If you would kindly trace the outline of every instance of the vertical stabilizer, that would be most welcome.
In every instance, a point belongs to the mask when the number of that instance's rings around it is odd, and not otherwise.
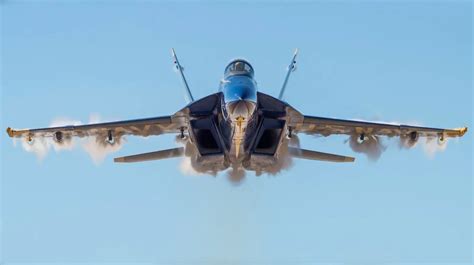
[[[191,92],[185,77],[184,72],[184,67],[181,66],[179,62],[176,54],[174,48],[171,49],[174,62],[176,68],[179,72],[185,88],[186,98],[188,102],[189,103],[194,101],[194,99]]]
[[[298,53],[298,49],[296,49],[293,56],[291,61],[287,69],[287,73],[285,77],[285,79],[279,94],[278,99],[282,100],[287,84],[290,76],[292,72],[294,72],[296,69],[296,58]]]

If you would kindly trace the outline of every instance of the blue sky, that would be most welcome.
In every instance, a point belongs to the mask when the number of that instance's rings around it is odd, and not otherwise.
[[[128,119],[172,114],[186,104],[179,76],[173,71],[170,48],[176,49],[195,97],[199,98],[216,91],[226,63],[236,57],[244,57],[254,65],[260,90],[276,96],[294,48],[300,48],[298,69],[291,78],[285,99],[304,114],[332,117],[404,122],[437,127],[472,127],[472,3],[467,1],[446,2],[360,3],[351,2],[283,3],[207,3],[99,2],[89,1],[72,3],[3,1],[1,5],[1,127],[41,127],[62,116],[87,122],[91,114],[98,114],[104,119]],[[472,263],[472,131],[463,138],[449,143],[446,150],[430,158],[421,147],[401,151],[393,141],[387,141],[388,148],[376,163],[359,154],[354,154],[342,137],[321,138],[300,136],[303,148],[356,156],[356,163],[345,165],[297,160],[291,169],[276,176],[255,176],[249,173],[241,185],[230,184],[224,173],[216,177],[183,175],[179,169],[180,159],[146,163],[119,165],[112,163],[112,157],[169,148],[176,145],[173,135],[145,139],[130,138],[121,150],[96,166],[84,151],[51,152],[41,161],[2,134],[1,138],[1,260],[8,263],[25,262],[110,262],[172,264],[180,263],[213,264],[281,264],[338,262],[350,264],[440,262]]]

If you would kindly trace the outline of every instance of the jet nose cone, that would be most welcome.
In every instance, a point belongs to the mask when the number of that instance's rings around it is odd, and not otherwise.
[[[238,100],[233,102],[227,103],[227,109],[228,113],[232,120],[236,120],[238,117],[242,117],[248,120],[255,110],[256,106],[255,102],[243,100]]]

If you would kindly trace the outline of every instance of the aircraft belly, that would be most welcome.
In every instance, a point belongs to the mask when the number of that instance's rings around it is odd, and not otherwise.
[[[198,107],[199,101],[190,105],[190,125],[189,132],[192,143],[197,152],[197,156],[192,163],[194,168],[198,168],[200,172],[216,172],[232,167],[255,171],[257,173],[277,171],[281,166],[280,158],[285,157],[288,141],[285,136],[287,131],[287,104],[264,94],[259,93],[255,114],[250,118],[238,117],[231,122],[218,111],[220,106],[216,105],[213,110],[209,109],[204,113],[204,107]]]

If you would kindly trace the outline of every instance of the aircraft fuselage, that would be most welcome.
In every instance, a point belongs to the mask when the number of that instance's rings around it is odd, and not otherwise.
[[[224,78],[221,82],[220,89],[223,95],[223,106],[222,110],[224,118],[231,123],[232,131],[230,140],[232,143],[229,152],[229,157],[232,162],[237,162],[243,154],[242,150],[249,121],[252,119],[257,108],[257,84],[254,78],[254,74],[253,69],[249,63],[244,60],[238,59],[231,62],[226,68]]]

